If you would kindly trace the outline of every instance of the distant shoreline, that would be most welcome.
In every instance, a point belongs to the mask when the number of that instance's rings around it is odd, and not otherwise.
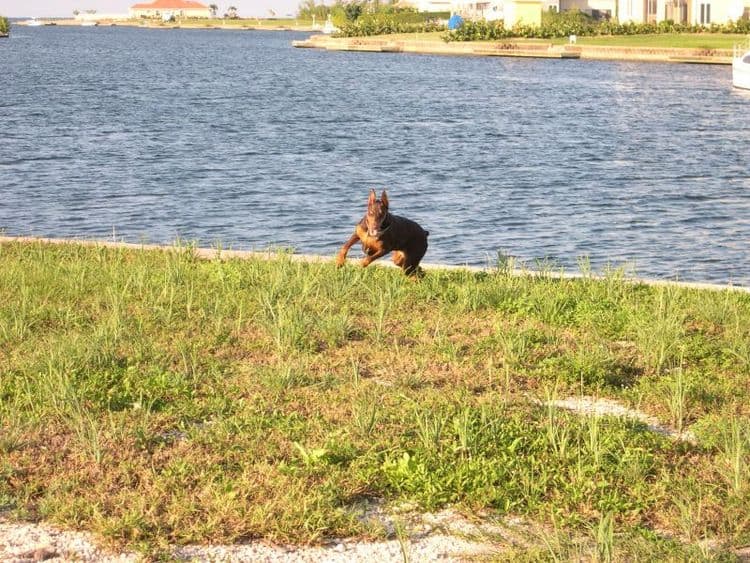
[[[218,24],[221,20],[169,22],[154,20],[102,20],[95,23],[100,27],[122,26],[149,29],[205,29],[243,31],[284,31],[313,33],[307,40],[292,41],[293,47],[321,49],[331,51],[379,52],[463,56],[493,56],[535,58],[601,60],[637,62],[661,62],[693,64],[732,65],[732,49],[684,48],[674,47],[641,47],[608,45],[556,44],[549,42],[527,41],[520,39],[508,39],[501,41],[482,41],[446,42],[434,36],[421,36],[387,35],[364,37],[334,37],[320,33],[320,26],[298,25],[291,19],[288,24],[271,25],[268,20],[242,19]],[[82,26],[82,20],[70,19],[37,19],[46,26]],[[26,21],[15,21],[13,25],[26,26]]]
[[[261,20],[252,19],[230,20],[236,23],[225,23],[217,25],[215,20],[209,20],[204,23],[197,20],[193,20],[178,22],[163,22],[159,20],[126,20],[104,19],[95,22],[97,27],[132,27],[154,29],[205,29],[240,30],[287,31],[314,32],[318,29],[310,25],[296,25],[292,19],[289,25],[280,24],[276,25],[257,23]],[[62,26],[81,27],[84,21],[71,18],[53,19],[36,18],[45,26]],[[14,21],[13,25],[28,26],[26,21]],[[85,22],[90,25],[90,21]]]

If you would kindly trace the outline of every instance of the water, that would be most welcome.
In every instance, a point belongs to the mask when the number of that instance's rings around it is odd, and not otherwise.
[[[426,262],[485,265],[501,251],[534,265],[539,259],[576,271],[578,257],[588,256],[595,270],[622,265],[642,276],[750,285],[750,97],[731,88],[731,68],[716,66],[326,52],[291,48],[291,41],[307,34],[275,32],[114,28],[16,27],[10,40],[0,40],[2,139],[0,143],[0,227],[8,234],[117,239],[158,243],[184,239],[236,248],[294,247],[298,252],[334,255],[363,213],[369,187],[388,188],[393,212],[418,220],[431,233]]]

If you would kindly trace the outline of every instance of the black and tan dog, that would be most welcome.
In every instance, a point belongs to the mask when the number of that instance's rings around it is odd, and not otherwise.
[[[405,218],[390,214],[387,194],[384,190],[378,200],[374,188],[370,193],[368,203],[367,212],[360,222],[356,225],[354,234],[342,247],[337,256],[337,266],[342,266],[345,262],[348,251],[357,241],[361,241],[365,256],[361,263],[364,268],[375,260],[393,251],[393,262],[403,270],[406,275],[417,275],[422,272],[418,265],[426,252],[428,246],[427,239],[429,232],[413,221]]]

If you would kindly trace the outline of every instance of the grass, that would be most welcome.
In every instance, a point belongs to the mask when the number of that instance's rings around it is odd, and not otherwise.
[[[714,33],[686,33],[682,34],[657,34],[622,36],[600,36],[586,37],[578,36],[577,45],[656,48],[672,48],[711,49],[732,49],[734,45],[741,41],[744,36],[736,34]],[[565,38],[553,40],[558,44],[565,44],[569,41]]]
[[[38,518],[92,531],[107,540],[157,556],[170,544],[260,539],[308,543],[334,536],[374,537],[378,532],[360,522],[351,508],[363,499],[414,503],[425,511],[451,505],[462,511],[523,516],[546,529],[534,546],[512,550],[517,559],[582,558],[602,560],[732,558],[733,550],[750,543],[750,476],[750,395],[747,338],[750,333],[750,294],[653,287],[624,281],[615,271],[604,278],[556,279],[548,275],[516,277],[501,268],[494,272],[430,271],[421,282],[412,282],[395,270],[299,263],[280,253],[274,260],[199,260],[190,247],[163,252],[34,243],[3,243],[0,248],[0,506],[18,518]],[[697,444],[675,441],[647,430],[642,423],[608,416],[584,417],[544,403],[553,398],[585,393],[622,400],[697,436]]]
[[[312,20],[293,18],[249,18],[240,18],[236,19],[222,18],[212,18],[200,20],[183,20],[186,25],[194,24],[198,25],[215,26],[266,28],[292,28],[299,27],[308,28],[312,26]],[[316,22],[321,25],[324,22]]]

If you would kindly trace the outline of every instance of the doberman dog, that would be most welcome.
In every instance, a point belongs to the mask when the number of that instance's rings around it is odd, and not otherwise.
[[[364,267],[393,250],[393,262],[402,269],[406,275],[421,275],[419,264],[426,252],[428,246],[427,239],[429,232],[413,221],[389,213],[389,203],[386,191],[382,192],[380,199],[376,198],[376,191],[372,189],[369,195],[367,212],[355,228],[355,232],[339,251],[336,262],[339,267],[344,264],[349,250],[357,241],[361,241],[365,256],[360,264]]]

